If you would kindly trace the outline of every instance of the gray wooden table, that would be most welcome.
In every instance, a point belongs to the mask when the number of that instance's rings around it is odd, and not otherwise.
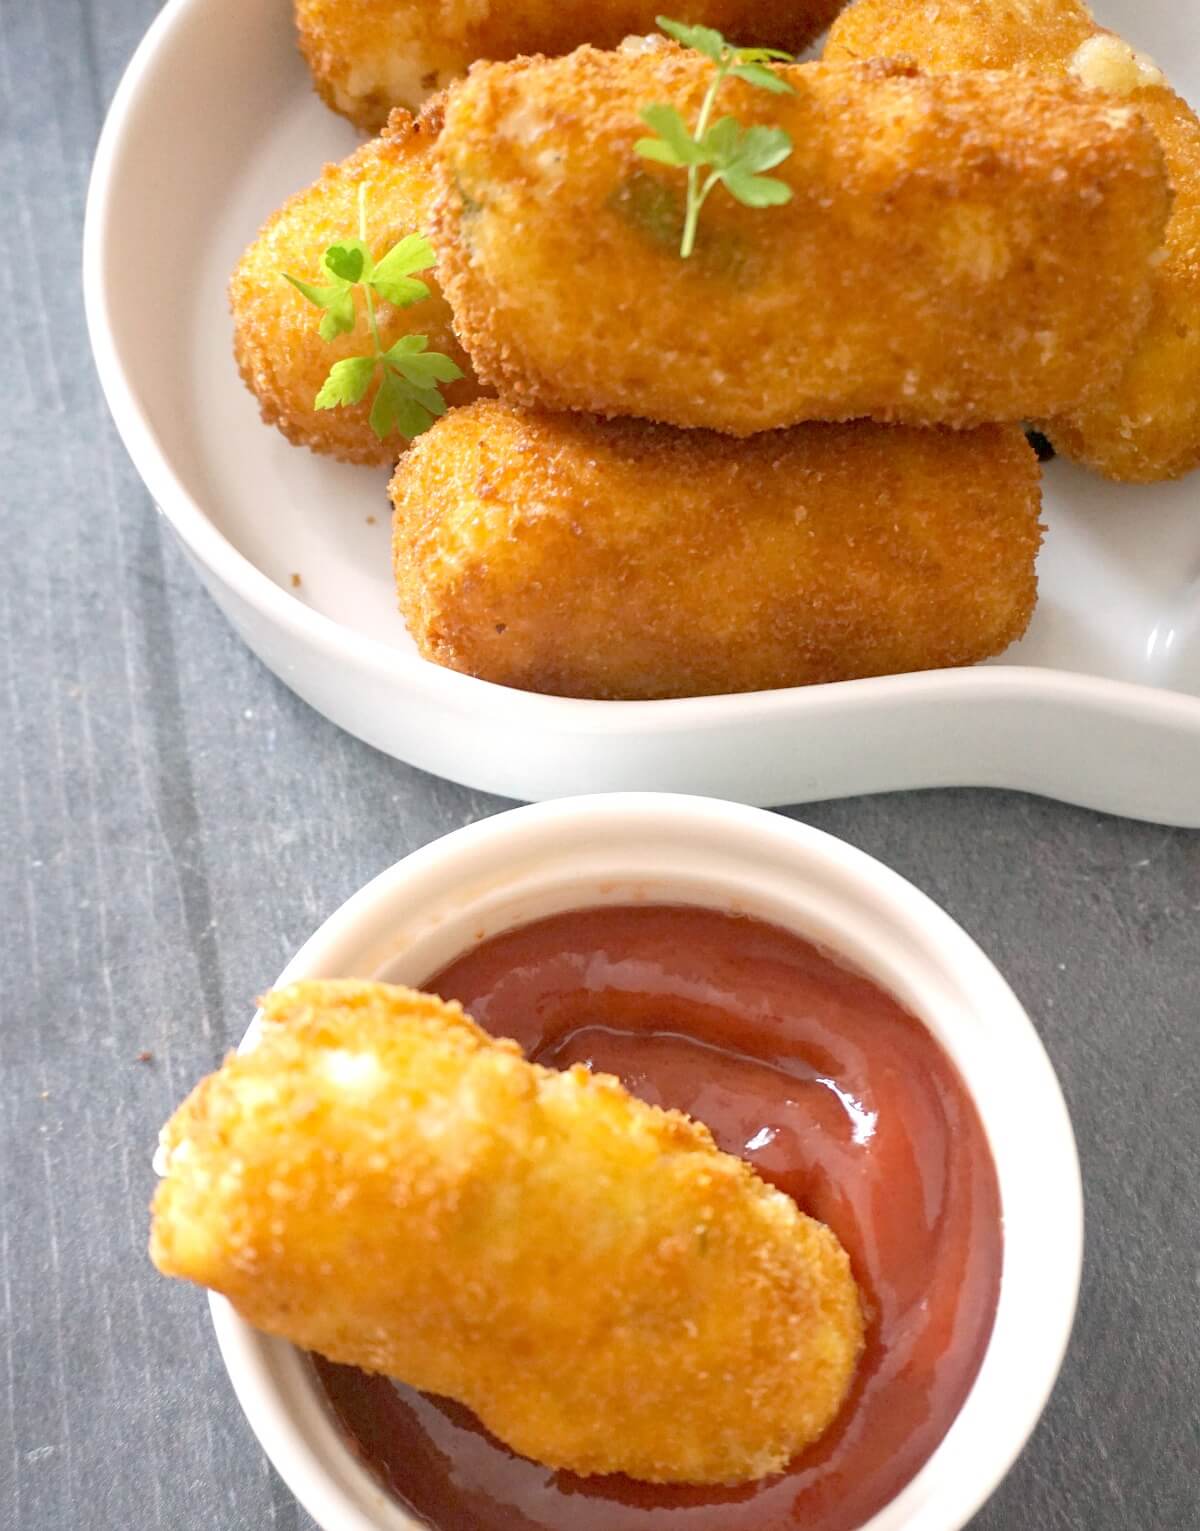
[[[86,179],[103,109],[156,4],[147,0],[0,0],[0,274],[7,362],[0,436],[0,606],[3,646],[0,842],[5,933],[0,960],[0,1527],[39,1531],[126,1527],[200,1531],[308,1525],[257,1450],[224,1378],[200,1292],[157,1279],[144,1255],[154,1136],[175,1103],[242,1033],[254,997],[319,921],[367,878],[418,844],[506,805],[409,770],[345,736],[293,697],[242,648],[192,576],[116,441],[88,359],[77,271]],[[1059,1069],[1078,1132],[1088,1199],[1088,1252],[1080,1318],[1063,1377],[1030,1448],[974,1525],[977,1531],[1171,1531],[1200,1526],[1200,942],[1200,836],[1122,821],[1015,795],[947,790],[788,810],[866,849],[921,885],[985,945],[1029,1008]]]

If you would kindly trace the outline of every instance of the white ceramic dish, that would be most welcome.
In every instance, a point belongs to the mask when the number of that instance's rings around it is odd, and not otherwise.
[[[316,99],[293,41],[290,0],[170,0],[149,31],[117,92],[98,150],[88,205],[84,260],[89,326],[100,375],[121,436],[152,495],[183,541],[211,593],[250,646],[301,696],[347,730],[408,762],[479,788],[525,799],[612,788],[683,789],[768,804],[901,788],[971,783],[1025,789],[1126,815],[1200,826],[1200,474],[1175,485],[1120,489],[1058,462],[1047,473],[1048,538],[1040,563],[1042,598],[1029,634],[997,664],[758,694],[648,703],[585,702],[517,693],[421,661],[393,606],[384,474],[320,460],[263,426],[233,364],[224,287],[233,264],[270,210],[354,145],[355,133]],[[1169,64],[1176,85],[1200,101],[1200,10],[1162,0],[1096,0],[1100,17]]]
[[[656,794],[613,794],[534,805],[477,822],[414,853],[368,884],[324,924],[287,966],[279,983],[305,977],[376,976],[416,985],[485,936],[566,908],[641,901],[689,903],[756,914],[814,939],[875,979],[924,1021],[955,1064],[977,1107],[995,1160],[1004,1218],[1003,1272],[995,1326],[976,1382],[945,1439],[919,1473],[863,1531],[958,1531],[1000,1481],[1035,1425],[1058,1371],[1073,1319],[1082,1255],[1082,1199],[1073,1135],[1057,1082],[1032,1025],[1003,979],[973,941],[923,894],[881,864],[821,832],[774,815],[717,800]],[[416,1531],[416,1525],[353,1457],[322,1403],[309,1361],[286,1343],[258,1334],[215,1296],[211,1307],[225,1363],[248,1419],[275,1466],[323,1531]]]

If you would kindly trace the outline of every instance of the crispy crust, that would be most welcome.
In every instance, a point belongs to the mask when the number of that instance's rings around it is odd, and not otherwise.
[[[677,254],[682,173],[637,158],[641,106],[664,99],[693,119],[712,66],[672,45],[648,53],[602,53],[586,47],[564,59],[477,66],[449,95],[437,156],[441,189],[434,216],[443,285],[478,374],[514,403],[637,416],[742,435],[811,419],[870,418],[957,426],[1058,413],[1101,389],[1118,371],[1149,310],[1150,262],[1160,244],[1169,201],[1158,143],[1135,111],[1072,83],[981,73],[927,79],[897,64],[794,65],[785,71],[795,95],[770,95],[733,80],[720,106],[743,122],[779,123],[791,133],[795,152],[771,173],[790,182],[794,200],[771,210],[745,208],[719,189],[705,206],[696,256],[684,263]]]
[[[372,251],[378,256],[404,234],[429,227],[433,194],[432,147],[441,126],[441,101],[435,101],[415,120],[407,112],[395,112],[385,134],[324,171],[313,185],[290,198],[268,221],[243,256],[231,277],[229,293],[234,322],[234,350],[241,377],[258,399],[263,420],[278,427],[290,441],[349,462],[390,466],[405,443],[396,435],[381,443],[368,425],[370,395],[361,405],[318,411],[312,404],[333,362],[364,351],[364,322],[353,332],[326,343],[318,334],[319,313],[280,274],[286,271],[319,283],[321,257],[328,245],[357,232],[359,185],[367,186]],[[435,281],[428,279],[430,298],[404,311],[382,303],[377,308],[381,338],[386,346],[410,331],[429,335],[429,348],[450,354],[468,374],[444,390],[450,403],[466,403],[479,394],[468,360],[453,333],[449,308]]]
[[[266,996],[263,1040],[200,1084],[163,1130],[168,1170],[155,1198],[151,1254],[160,1270],[222,1291],[251,1323],[339,1361],[377,1370],[467,1403],[500,1439],[538,1461],[584,1473],[623,1472],[651,1481],[739,1482],[774,1471],[830,1424],[848,1388],[862,1346],[863,1318],[847,1256],[832,1233],[715,1146],[705,1126],[632,1099],[616,1080],[577,1066],[565,1074],[527,1064],[514,1043],[492,1041],[453,1005],[389,985],[302,982]]]
[[[295,0],[299,44],[323,101],[367,132],[378,132],[392,106],[416,109],[430,93],[461,77],[476,59],[505,60],[524,54],[564,54],[583,43],[613,48],[627,35],[654,32],[662,0],[590,0],[586,5],[555,0],[511,0],[483,5],[473,0],[355,0]],[[795,53],[807,46],[834,18],[843,0],[675,0],[670,12],[679,19],[715,26],[737,43],[776,46]]]
[[[860,61],[903,54],[915,58],[923,68],[939,74],[964,69],[1008,70],[1023,63],[1039,68],[1052,68],[1058,61],[1065,61],[1095,28],[1088,8],[1077,0],[944,0],[932,5],[904,0],[852,0],[833,24],[822,55],[829,62]]]
[[[1185,101],[1163,83],[1139,88],[1120,99],[1139,110],[1159,137],[1174,195],[1163,260],[1153,273],[1153,303],[1149,323],[1133,346],[1120,382],[1093,403],[1046,422],[1045,432],[1059,450],[1113,479],[1140,483],[1175,478],[1200,465],[1200,121]],[[1006,0],[940,0],[934,15],[928,6],[899,5],[893,0],[856,0],[833,26],[825,57],[843,60],[901,51],[914,56],[925,70],[940,71],[981,67],[1016,69],[1063,77],[1080,43],[1103,32],[1079,0],[1043,0],[1037,7]]]
[[[493,400],[445,415],[400,462],[392,483],[395,571],[400,608],[423,655],[443,665],[521,689],[592,698],[640,699],[756,690],[963,664],[998,653],[1024,631],[1035,604],[1040,495],[1036,460],[1017,427],[986,427],[967,434],[854,424],[803,426],[742,441],[637,422],[531,414]]]

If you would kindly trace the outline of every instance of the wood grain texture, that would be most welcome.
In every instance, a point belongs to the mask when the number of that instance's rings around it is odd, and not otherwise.
[[[176,1100],[241,1035],[252,1001],[316,924],[362,882],[410,848],[504,805],[405,768],[343,735],[292,696],[241,646],[195,580],[116,441],[88,361],[76,272],[86,178],[104,103],[155,8],[154,0],[4,0],[0,7],[0,291],[13,353],[0,444],[0,868],[6,925],[0,966],[0,1526],[32,1531],[137,1527],[149,1531],[291,1531],[309,1524],[263,1461],[225,1381],[200,1293],[157,1279],[144,1254],[154,1135]],[[1179,1531],[1196,1527],[1200,1453],[1200,1205],[1200,838],[1007,794],[955,791],[826,804],[795,812],[891,863],[933,895],[985,945],[1031,1010],[1062,1077],[1078,1130],[1088,1197],[1088,1259],[1080,1318],[1063,1379],[1030,1448],[974,1524],[975,1531]]]

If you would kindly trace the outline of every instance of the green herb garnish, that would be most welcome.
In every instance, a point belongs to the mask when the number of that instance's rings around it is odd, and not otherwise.
[[[699,214],[710,192],[720,182],[739,203],[758,208],[780,205],[791,199],[792,189],[780,179],[760,174],[782,162],[793,150],[792,140],[784,129],[759,126],[743,128],[731,114],[709,123],[720,86],[728,75],[773,93],[795,93],[792,86],[766,66],[772,61],[792,62],[788,53],[770,48],[738,48],[729,44],[719,31],[705,26],[684,24],[664,16],[655,18],[660,29],[683,45],[707,56],[715,65],[714,75],[702,103],[693,132],[689,130],[677,108],[663,102],[645,107],[639,114],[657,136],[639,139],[633,147],[641,157],[687,170],[686,209],[679,253],[684,259],[692,256]],[[709,173],[701,180],[702,169]]]
[[[438,385],[464,376],[450,356],[426,350],[428,336],[408,333],[385,350],[381,343],[375,308],[376,296],[396,307],[408,307],[429,297],[429,287],[414,274],[432,268],[436,255],[428,239],[420,235],[406,235],[376,263],[366,244],[365,186],[360,186],[358,198],[359,236],[328,247],[321,262],[333,281],[319,286],[283,272],[286,279],[323,312],[319,332],[326,342],[354,330],[359,319],[354,290],[362,290],[371,352],[334,362],[314,402],[318,410],[358,404],[364,399],[378,371],[382,372],[369,415],[370,426],[381,441],[396,429],[409,441],[427,429],[447,408]]]

